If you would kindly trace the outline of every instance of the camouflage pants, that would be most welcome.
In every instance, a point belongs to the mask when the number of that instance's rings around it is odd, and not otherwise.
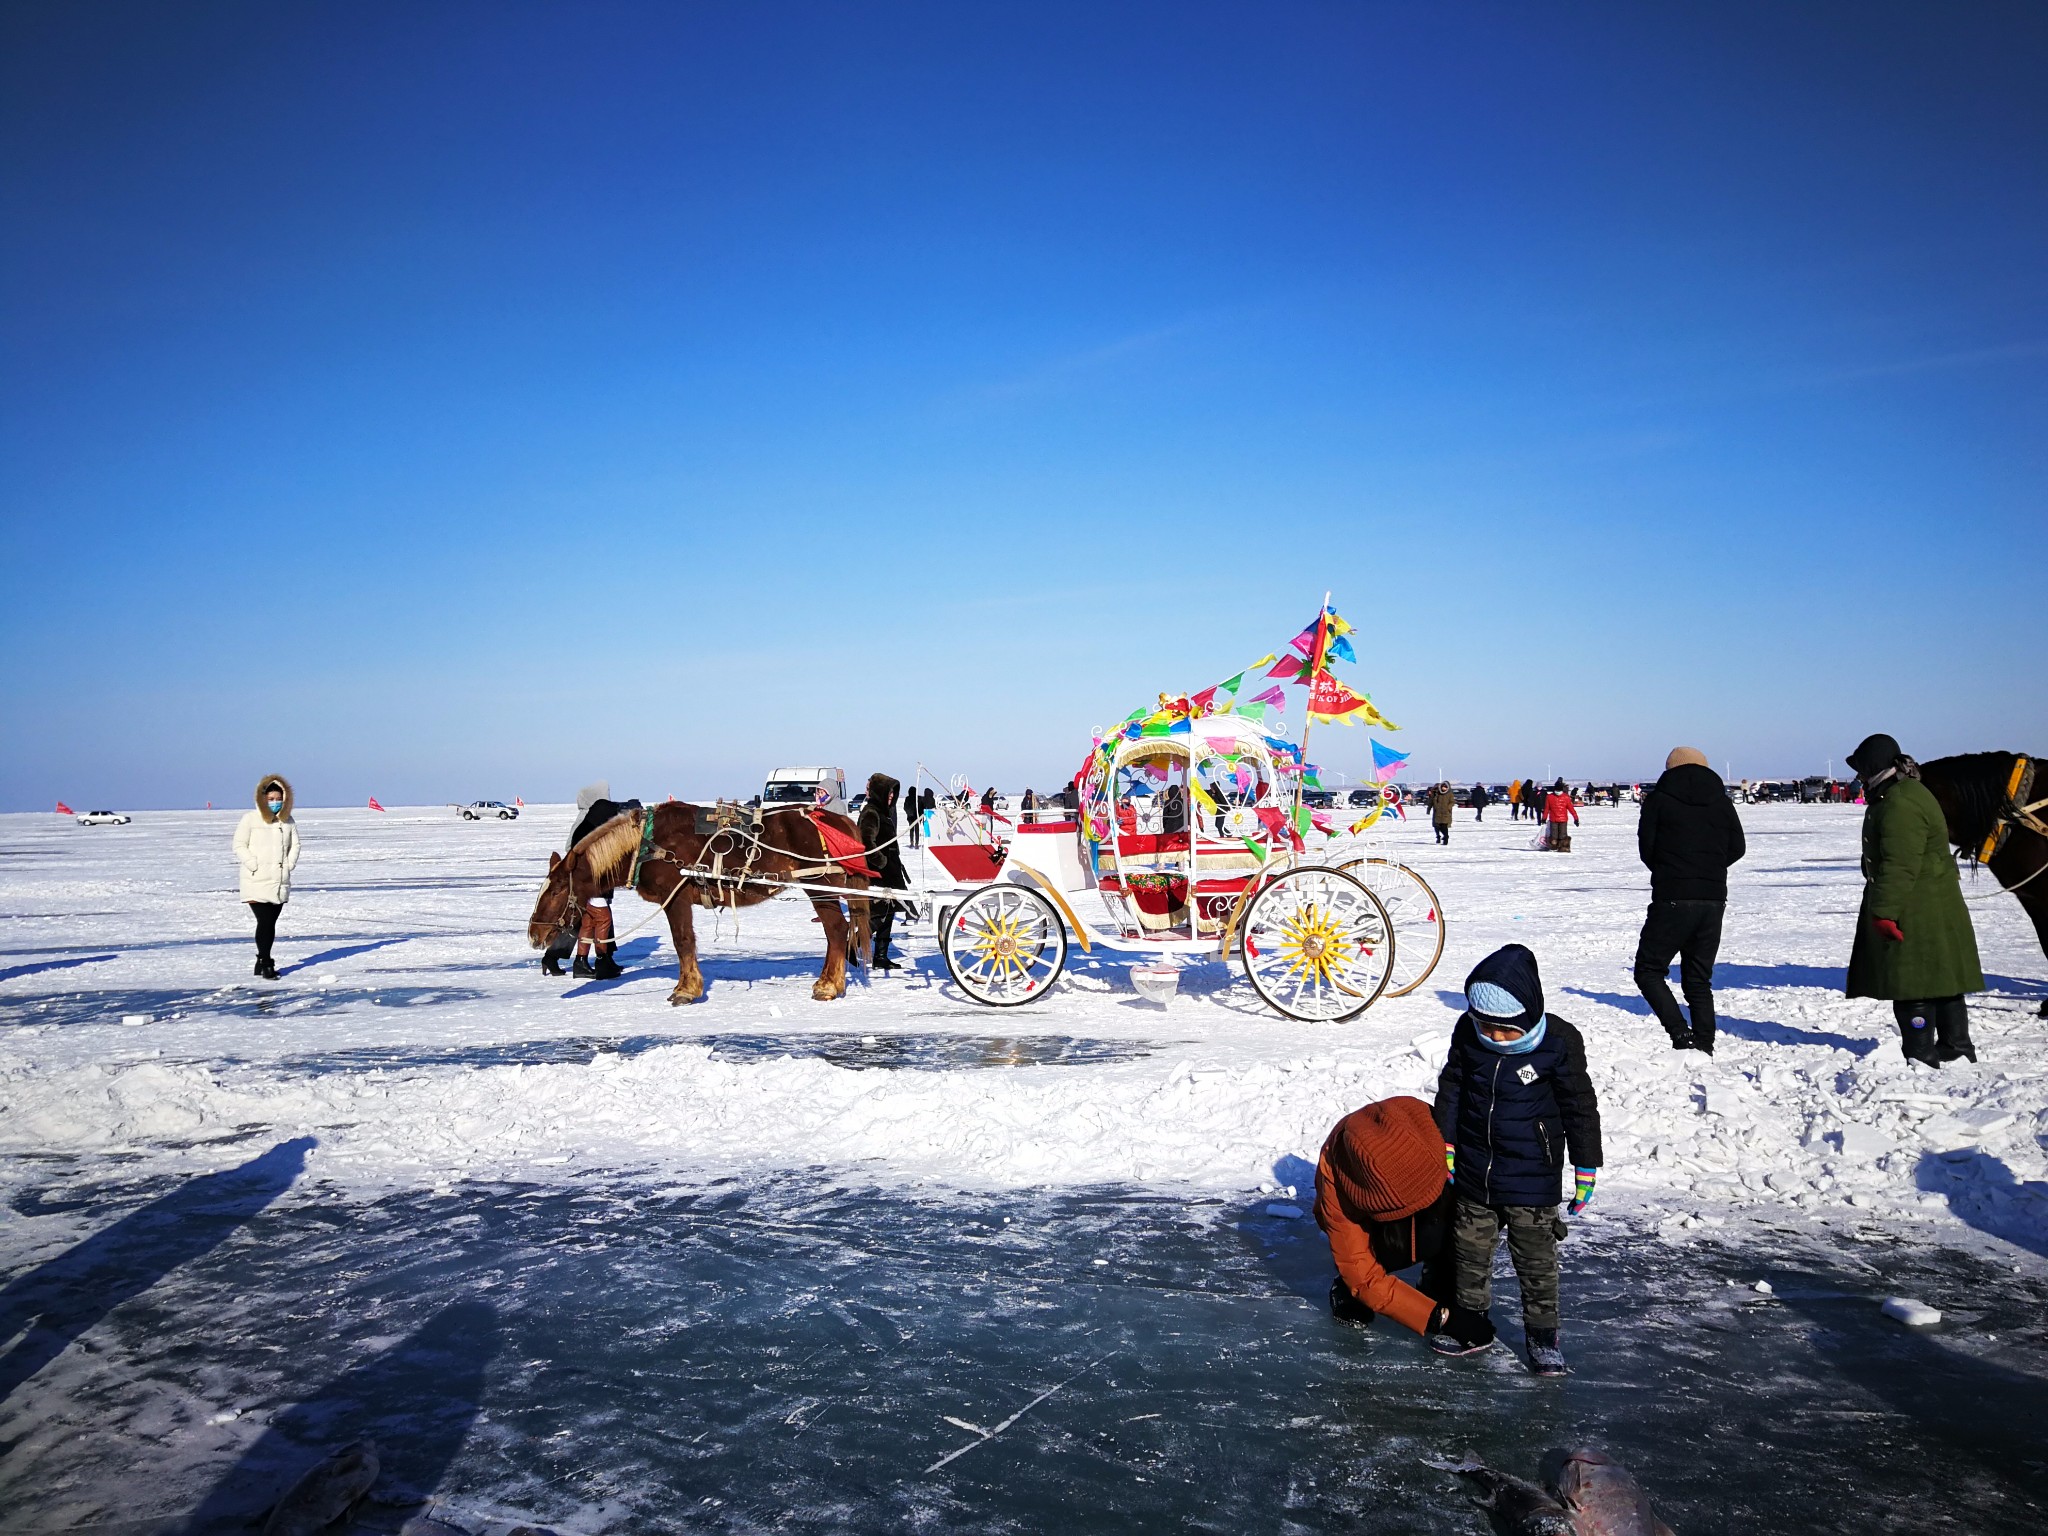
[[[1506,1228],[1509,1253],[1520,1286],[1525,1328],[1556,1328],[1559,1324],[1559,1269],[1556,1244],[1566,1231],[1556,1206],[1486,1206],[1460,1195],[1456,1199],[1453,1234],[1456,1269],[1456,1305],[1482,1313],[1490,1308],[1493,1261],[1500,1231]]]

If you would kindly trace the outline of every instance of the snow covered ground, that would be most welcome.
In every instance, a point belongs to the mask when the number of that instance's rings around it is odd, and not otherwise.
[[[2048,1025],[2034,1018],[2048,967],[2010,897],[1972,903],[1992,993],[1972,1002],[1981,1062],[1932,1072],[1900,1061],[1887,1006],[1839,996],[1857,893],[1855,807],[1751,807],[1722,950],[1720,1054],[1671,1053],[1628,975],[1647,884],[1633,854],[1634,809],[1590,810],[1572,856],[1539,855],[1499,809],[1439,850],[1419,822],[1391,829],[1382,845],[1435,882],[1449,915],[1449,951],[1428,985],[1341,1027],[1281,1020],[1218,964],[1195,968],[1169,1006],[1139,1000],[1115,955],[1080,956],[1056,995],[1025,1010],[980,1010],[953,992],[928,938],[912,939],[914,968],[814,1003],[819,937],[803,904],[783,900],[703,931],[708,998],[673,1010],[667,940],[643,928],[616,983],[542,979],[523,924],[566,808],[471,824],[445,810],[303,811],[304,858],[280,939],[281,983],[256,983],[228,845],[235,813],[142,814],[131,827],[84,829],[53,816],[0,818],[0,1460],[0,1531],[157,1530],[261,1507],[312,1446],[364,1419],[407,1419],[397,1483],[442,1491],[476,1531],[533,1511],[568,1529],[1049,1529],[1085,1498],[1105,1529],[1484,1529],[1419,1456],[1469,1442],[1514,1471],[1564,1434],[1621,1446],[1679,1529],[1760,1528],[1927,1529],[1904,1476],[1923,1418],[2041,1393],[2048,1242]],[[1319,1308],[1328,1262],[1303,1206],[1316,1146],[1339,1114],[1389,1092],[1429,1093],[1469,965],[1510,938],[1538,952],[1552,1009],[1584,1029],[1607,1128],[1608,1170],[1567,1248],[1566,1315],[1581,1374],[1539,1387],[1504,1355],[1464,1372],[1402,1339],[1336,1330]],[[2037,1528],[2048,1471],[2010,1414],[1960,1492],[1972,1530]],[[1697,1464],[1684,1445],[1751,1426],[1779,1438],[1780,1476]],[[1951,1314],[1934,1336],[1876,1319],[1875,1298],[1908,1287]],[[1081,1374],[1001,1436],[927,1476],[928,1465],[1073,1373]],[[1898,1495],[1881,1516],[1849,1500],[1892,1475]]]

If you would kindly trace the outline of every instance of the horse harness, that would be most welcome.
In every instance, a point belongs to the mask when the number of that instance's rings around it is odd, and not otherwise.
[[[695,806],[694,835],[704,839],[711,864],[686,864],[654,843],[654,806],[643,809],[639,842],[626,884],[637,891],[641,872],[648,863],[665,862],[675,866],[679,876],[677,887],[661,904],[664,909],[685,884],[709,885],[724,895],[724,905],[735,907],[740,889],[748,884],[790,885],[827,875],[844,875],[848,873],[828,850],[826,863],[799,867],[785,877],[755,877],[754,871],[764,850],[794,855],[793,850],[770,849],[762,837],[766,812],[760,807],[743,807],[734,801],[722,800],[710,808]],[[727,858],[734,842],[744,844],[745,858],[732,872],[727,871]],[[707,907],[714,902],[710,892],[700,898]]]
[[[1975,863],[1986,864],[1998,852],[2016,825],[2044,837],[2048,837],[2048,824],[2039,813],[2048,807],[2048,798],[2027,800],[2034,789],[2038,762],[2024,755],[2017,755],[2005,789],[2003,801],[1996,813],[1993,826],[1976,855]]]
[[[2003,846],[2016,826],[2048,839],[2048,824],[2039,813],[2048,809],[2048,797],[2029,800],[2036,784],[2038,760],[2017,754],[2005,789],[2003,801],[1995,814],[1992,828],[1974,854],[1974,862],[1980,866],[1987,865]],[[2004,888],[2008,892],[2015,891],[2048,870],[2047,863],[2015,884]]]

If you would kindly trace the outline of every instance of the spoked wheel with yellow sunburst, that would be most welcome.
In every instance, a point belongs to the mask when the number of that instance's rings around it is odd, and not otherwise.
[[[1336,867],[1362,880],[1385,907],[1392,922],[1396,947],[1385,997],[1400,997],[1414,991],[1429,977],[1441,957],[1445,944],[1445,926],[1441,905],[1432,887],[1412,867],[1380,857],[1361,857]]]
[[[1066,931],[1056,907],[1041,893],[1021,885],[999,882],[976,890],[947,912],[940,929],[941,950],[953,981],[976,1002],[990,1006],[1016,1006],[1042,998],[1063,972],[1067,953]]]
[[[1386,988],[1394,960],[1393,927],[1386,909],[1367,885],[1354,876],[1327,866],[1302,866],[1282,872],[1261,887],[1247,908],[1242,926],[1240,956],[1249,980],[1263,999],[1288,1017],[1308,1021],[1344,1021],[1366,1010]]]

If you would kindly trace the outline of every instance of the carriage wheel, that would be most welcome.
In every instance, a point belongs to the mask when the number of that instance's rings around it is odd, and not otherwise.
[[[1414,869],[1389,859],[1373,857],[1351,860],[1336,867],[1361,880],[1379,899],[1392,923],[1396,944],[1385,997],[1404,996],[1421,986],[1432,973],[1444,950],[1446,932],[1442,909],[1435,892]]]
[[[976,890],[947,912],[940,928],[941,950],[953,981],[973,1000],[986,1006],[1015,1007],[1042,998],[1063,972],[1067,953],[1067,935],[1057,909],[1040,893],[1018,884],[997,883]]]
[[[1365,1011],[1386,988],[1396,947],[1386,909],[1368,887],[1353,875],[1326,867],[1306,866],[1283,872],[1262,887],[1248,909],[1242,929],[1242,963],[1253,986],[1267,1003],[1292,1019],[1312,1021],[1342,1021]]]

